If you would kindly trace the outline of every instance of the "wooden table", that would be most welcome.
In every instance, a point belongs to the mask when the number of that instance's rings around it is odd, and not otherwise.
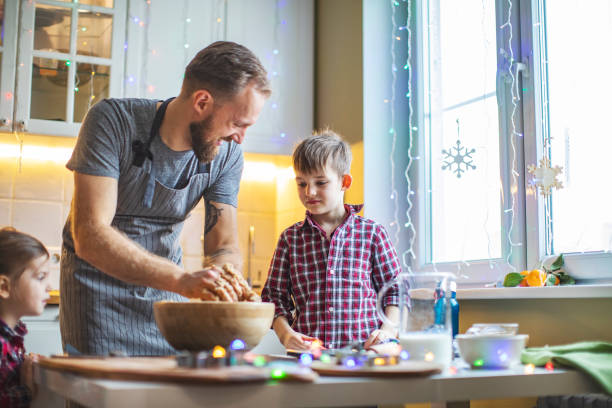
[[[89,407],[101,408],[136,407],[159,408],[174,407],[307,407],[356,406],[432,402],[432,407],[469,407],[469,400],[529,397],[548,395],[565,395],[602,392],[600,387],[584,374],[578,371],[557,369],[550,371],[537,367],[532,374],[525,374],[524,366],[503,370],[471,370],[466,366],[460,367],[455,374],[448,372],[428,377],[410,378],[390,378],[322,377],[314,383],[264,383],[241,385],[192,385],[103,380],[87,378],[77,375],[47,369],[37,366],[35,370],[35,380],[39,385],[39,394],[32,407],[51,407],[67,398]]]

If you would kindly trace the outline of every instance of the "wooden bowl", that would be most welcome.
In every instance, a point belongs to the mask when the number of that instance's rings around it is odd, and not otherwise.
[[[244,341],[249,349],[255,347],[270,329],[274,315],[274,303],[250,302],[190,301],[188,302],[155,302],[154,307],[154,313],[157,324],[161,332],[170,345],[179,350],[200,351],[209,350],[219,345],[227,348],[234,339],[240,339]]]

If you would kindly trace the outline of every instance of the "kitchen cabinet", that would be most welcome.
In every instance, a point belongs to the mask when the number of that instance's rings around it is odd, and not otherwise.
[[[59,354],[62,354],[62,348],[59,321],[59,305],[47,305],[40,316],[31,316],[23,317],[22,320],[27,326],[28,332],[25,337],[24,342],[26,351],[47,356]]]
[[[314,1],[294,0],[229,0],[227,4],[227,40],[238,42],[250,48],[262,61],[268,72],[273,92],[265,106],[258,121],[248,132],[244,144],[244,149],[249,152],[279,154],[290,154],[297,142],[311,133],[314,125]]]
[[[197,52],[211,43],[220,40],[235,41],[251,49],[260,59],[268,72],[273,94],[264,107],[257,123],[249,129],[243,147],[246,152],[277,154],[290,154],[297,141],[311,133],[314,120],[313,106],[314,80],[314,0],[309,0],[182,0],[175,2],[130,2],[126,44],[125,96],[164,99],[177,95],[180,90],[185,67]],[[143,18],[147,23],[142,26]]]
[[[197,52],[214,41],[223,40],[235,41],[248,47],[259,57],[269,73],[273,94],[265,106],[258,121],[248,132],[244,145],[244,151],[260,153],[290,154],[296,142],[311,133],[314,120],[314,0],[194,0],[160,1],[82,0],[72,2],[65,0],[0,0],[4,34],[0,48],[0,90],[3,96],[0,111],[0,130],[55,135],[76,136],[81,122],[89,107],[107,97],[128,97],[166,99],[179,93],[185,67]]]
[[[2,22],[4,35],[1,50],[0,90],[2,94],[2,105],[0,109],[0,130],[55,135],[76,136],[81,122],[90,106],[107,97],[122,95],[126,2],[115,0],[84,0],[74,1],[40,0],[0,1],[3,12]]]

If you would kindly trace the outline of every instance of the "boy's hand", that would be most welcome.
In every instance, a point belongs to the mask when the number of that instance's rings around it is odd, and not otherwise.
[[[316,338],[304,335],[293,330],[291,330],[286,332],[281,341],[286,349],[303,350],[310,350],[312,342],[316,341]]]
[[[33,381],[33,363],[38,361],[39,355],[31,353],[26,355],[22,364],[20,368],[20,380],[21,384],[27,386],[31,391],[33,396],[36,396],[37,388]]]
[[[393,334],[385,330],[381,329],[376,329],[371,333],[369,337],[364,344],[364,348],[367,349],[374,345],[379,344],[386,342],[390,339],[395,338]]]

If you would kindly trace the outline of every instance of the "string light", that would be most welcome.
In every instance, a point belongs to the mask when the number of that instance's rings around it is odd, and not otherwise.
[[[188,24],[184,24],[183,25],[183,36],[184,58],[184,66],[186,66],[189,57],[189,53],[188,48],[189,50],[188,31]],[[188,23],[191,21],[189,14],[189,2],[186,2],[183,7],[183,19]]]
[[[234,339],[230,345],[230,349],[233,350],[242,350],[246,348],[246,345],[244,341],[240,339]]]
[[[273,371],[272,369],[270,376],[274,379],[282,379],[286,377],[288,375],[281,369],[274,369]]]
[[[388,133],[392,135],[390,157],[391,182],[390,184],[391,192],[390,196],[393,202],[393,217],[394,221],[389,225],[391,226],[398,225],[398,215],[399,211],[398,207],[397,192],[395,184],[395,161],[394,157],[396,148],[397,136],[395,129],[395,113],[396,91],[397,76],[395,68],[396,58],[395,45],[395,41],[391,41],[391,46],[390,51],[392,64],[391,69],[392,75],[390,105],[391,126]],[[396,2],[391,0],[391,4],[392,14],[391,18],[392,28],[391,34],[393,38],[397,27],[395,20],[396,10],[395,11]],[[399,240],[400,229],[396,228],[394,232],[394,245],[397,247]]]
[[[286,4],[281,1],[277,1],[275,9],[275,18],[273,38],[273,49],[268,53],[267,58],[269,62],[268,78],[271,80],[272,86],[275,90],[272,95],[272,99],[269,107],[278,115],[283,114],[280,110],[281,106],[279,102],[281,99],[281,95],[279,91],[283,89],[280,86],[276,87],[274,85],[279,79],[282,74],[279,68],[280,61],[278,57],[281,51],[279,45],[279,34],[281,29],[286,30],[287,20],[281,16],[281,9]],[[277,133],[282,141],[281,143],[286,143],[284,140],[287,135],[283,130],[277,128]],[[275,121],[278,125],[281,121]]]
[[[512,0],[508,0],[508,14],[506,22],[499,28],[503,30],[506,26],[509,30],[508,41],[508,53],[509,59],[508,70],[511,80],[511,91],[512,111],[510,116],[512,129],[510,139],[512,159],[511,166],[511,188],[518,185],[517,158],[517,152],[514,138],[517,132],[516,123],[516,114],[518,107],[517,101],[519,100],[518,91],[518,82],[513,71],[514,61],[514,54],[512,45],[513,33],[513,27],[511,21],[513,4]],[[508,253],[505,261],[510,265],[512,272],[516,272],[516,268],[511,261],[514,246],[520,246],[514,244],[512,238],[512,233],[514,226],[515,211],[516,201],[515,192],[510,191],[511,201],[511,215],[509,225],[507,229]]]
[[[217,345],[213,348],[212,355],[215,358],[222,358],[226,356],[226,350],[222,347]]]
[[[408,0],[407,4],[406,23],[403,27],[407,33],[406,48],[406,63],[404,68],[407,72],[407,89],[406,98],[408,98],[408,104],[409,112],[408,116],[409,142],[407,151],[408,161],[404,174],[407,184],[407,191],[409,192],[406,198],[407,200],[406,217],[407,221],[405,224],[409,231],[409,245],[406,251],[404,251],[402,258],[403,263],[407,267],[409,272],[411,272],[411,263],[407,262],[406,257],[411,255],[412,261],[416,259],[413,249],[416,236],[416,231],[412,222],[411,212],[413,205],[411,200],[412,184],[409,174],[413,159],[412,153],[413,143],[413,132],[418,129],[412,125],[414,111],[412,103],[412,85],[411,46],[412,37],[411,24],[412,1]]]

